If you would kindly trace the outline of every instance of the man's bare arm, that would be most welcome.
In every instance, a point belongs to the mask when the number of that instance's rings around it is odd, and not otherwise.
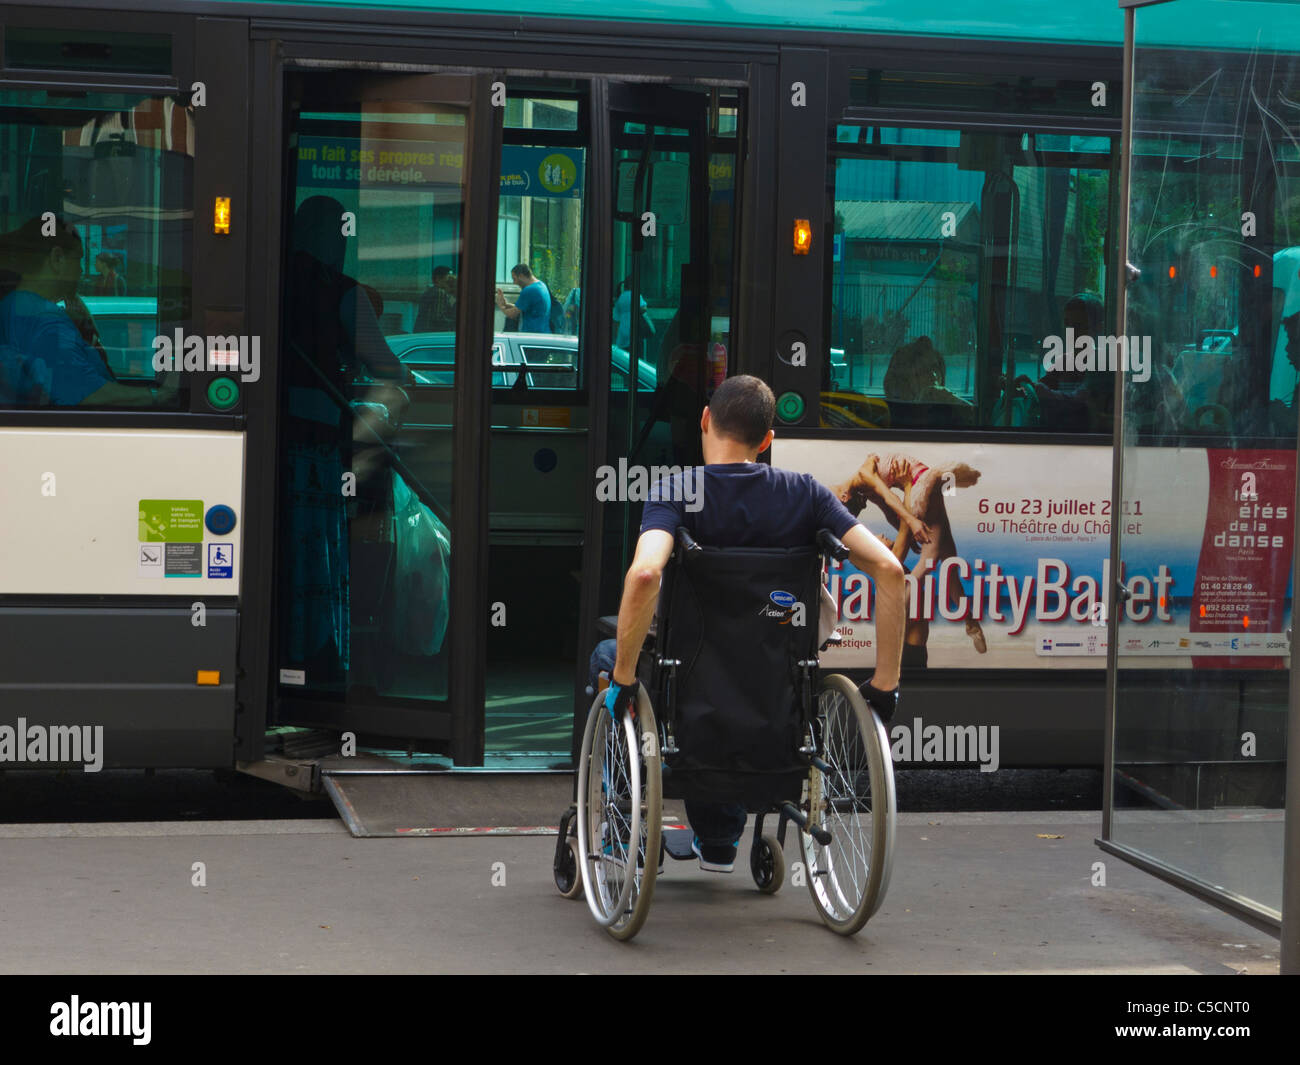
[[[636,668],[638,656],[655,614],[662,572],[674,548],[674,536],[663,530],[648,530],[639,537],[634,558],[626,576],[618,619],[617,656],[611,680],[619,684],[630,684],[636,680]]]
[[[906,600],[904,570],[900,562],[877,537],[858,523],[841,538],[849,550],[851,563],[872,579],[876,597],[875,624],[877,651],[875,671],[871,680],[872,686],[881,691],[891,691],[898,686],[906,615]]]

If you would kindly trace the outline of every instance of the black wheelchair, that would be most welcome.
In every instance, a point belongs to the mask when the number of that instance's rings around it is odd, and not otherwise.
[[[584,894],[595,920],[620,941],[636,936],[648,916],[661,857],[663,798],[742,803],[757,817],[750,856],[751,873],[760,892],[775,893],[783,884],[785,827],[792,821],[800,828],[804,878],[825,925],[844,936],[857,933],[883,902],[891,872],[896,806],[893,768],[885,726],[851,681],[839,674],[819,678],[817,653],[835,640],[819,636],[819,603],[826,557],[847,558],[849,550],[826,529],[812,546],[784,549],[718,548],[697,544],[686,529],[679,527],[672,559],[664,571],[655,636],[642,651],[638,672],[643,684],[636,707],[614,720],[598,692],[589,712],[578,764],[576,798],[561,820],[553,869],[557,888],[569,899]],[[764,832],[765,818],[779,817],[776,834]]]

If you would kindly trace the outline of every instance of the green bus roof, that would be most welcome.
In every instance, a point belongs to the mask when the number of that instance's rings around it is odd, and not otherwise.
[[[479,2],[424,0],[252,0],[256,3],[361,10],[434,11],[451,14],[496,15],[670,24],[796,31],[841,31],[873,34],[1112,45],[1122,45],[1124,18],[1115,0],[1076,0],[1066,3],[1038,0],[827,0],[650,0],[632,6],[608,5],[595,0],[483,0]],[[223,3],[250,3],[246,0],[219,0]]]

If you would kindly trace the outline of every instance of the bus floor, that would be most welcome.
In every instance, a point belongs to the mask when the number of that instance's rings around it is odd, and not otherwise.
[[[514,658],[506,668],[489,672],[485,710],[485,764],[502,768],[571,768],[570,749],[573,725],[573,663],[551,658]]]

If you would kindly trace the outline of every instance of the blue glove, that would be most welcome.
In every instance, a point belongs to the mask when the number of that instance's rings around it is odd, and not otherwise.
[[[623,685],[614,682],[611,676],[611,681],[605,693],[605,707],[613,719],[618,719],[620,709],[625,706],[634,707],[641,687],[638,679],[629,684]]]

